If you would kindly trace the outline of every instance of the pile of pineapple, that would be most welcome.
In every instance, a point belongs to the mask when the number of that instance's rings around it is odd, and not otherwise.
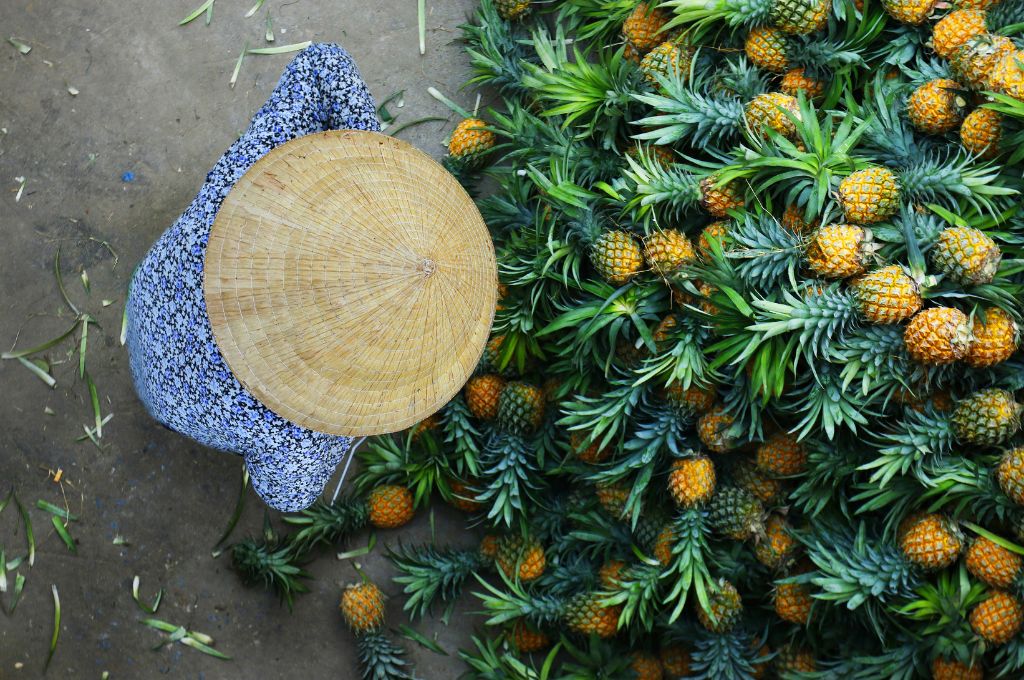
[[[500,299],[492,338],[475,376],[445,409],[400,438],[379,438],[361,452],[360,493],[381,487],[410,489],[419,507],[438,497],[461,509],[482,537],[478,550],[406,545],[391,553],[411,616],[448,615],[457,597],[473,598],[484,615],[473,648],[461,652],[471,678],[846,678],[1024,678],[1024,436],[1021,431],[1024,356],[1018,349],[1024,298],[1024,3],[1020,0],[570,0],[483,0],[463,32],[473,79],[494,104],[453,131],[446,164],[472,192],[488,176],[499,188],[477,201],[498,249]],[[324,504],[303,515],[327,540],[337,538],[345,508]],[[365,677],[405,677],[403,667],[372,662]]]

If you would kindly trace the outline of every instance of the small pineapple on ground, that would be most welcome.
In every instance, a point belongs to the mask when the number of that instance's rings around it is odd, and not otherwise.
[[[659,86],[659,77],[669,79],[685,79],[689,73],[692,61],[692,53],[688,48],[673,41],[666,41],[651,49],[641,60],[639,66],[647,82],[654,86]]]
[[[764,534],[755,544],[754,549],[755,555],[760,563],[774,570],[786,569],[792,562],[799,545],[797,541],[790,532],[790,528],[784,517],[780,514],[771,514],[765,523]]]
[[[478,118],[464,118],[456,127],[451,136],[448,147],[450,157],[458,162],[470,167],[478,166],[483,163],[487,156],[496,144],[497,140],[495,133],[487,128],[487,123]]]
[[[953,431],[960,442],[980,446],[991,446],[1003,443],[1015,435],[1021,428],[1022,405],[1016,402],[1013,393],[999,388],[988,388],[975,392],[956,404],[951,419]]]
[[[715,404],[716,394],[714,387],[702,387],[694,385],[684,389],[682,382],[674,382],[666,388],[665,396],[667,400],[676,407],[688,413],[697,414],[703,414]]]
[[[654,4],[640,3],[626,19],[622,29],[623,35],[627,42],[643,55],[664,41],[666,36],[661,29],[669,21],[669,16]]]
[[[497,421],[499,427],[509,433],[519,435],[531,434],[539,428],[544,418],[545,402],[543,391],[539,387],[523,382],[511,382],[506,385],[500,394]]]
[[[523,620],[516,621],[511,630],[510,636],[513,646],[521,653],[527,654],[539,651],[548,648],[551,643],[550,637],[545,633],[539,630]]]
[[[1020,101],[1024,101],[1024,49],[1014,51],[1004,51],[988,73],[988,85],[991,89]]]
[[[764,505],[751,491],[734,486],[722,486],[716,491],[708,507],[708,522],[714,531],[729,538],[741,541],[763,534]]]
[[[966,553],[965,560],[967,568],[971,574],[991,587],[1005,589],[1009,588],[1014,584],[1024,567],[1024,560],[1021,556],[1014,553],[991,540],[983,536],[979,536],[971,544]]]
[[[384,529],[398,528],[408,523],[414,517],[413,498],[412,494],[406,487],[398,485],[384,485],[373,489],[367,496],[368,518],[370,524],[377,528]]]
[[[775,27],[764,26],[752,28],[745,39],[744,49],[747,56],[754,65],[770,72],[781,74],[786,72],[789,68],[788,46],[786,35],[779,29]]]
[[[662,647],[659,656],[664,673],[669,679],[674,680],[690,675],[692,659],[689,651],[682,644],[671,644]]]
[[[521,582],[530,582],[542,576],[546,567],[546,558],[544,549],[539,541],[531,537],[524,538],[518,535],[511,535],[505,537],[499,544],[495,560],[496,564],[506,577],[512,579],[518,578]]]
[[[793,137],[796,133],[796,122],[799,118],[800,112],[798,100],[793,96],[779,92],[771,92],[757,95],[745,105],[744,112],[745,121],[752,134],[759,137],[766,137],[771,130],[785,137]]]
[[[738,443],[737,439],[732,432],[735,418],[728,414],[723,405],[717,405],[702,415],[697,422],[697,432],[702,443],[711,451],[717,453],[724,453],[735,449]]]
[[[773,435],[758,446],[756,454],[756,462],[759,468],[767,474],[779,476],[790,476],[804,472],[806,465],[806,452],[803,446],[792,434],[785,432],[780,432]]]
[[[826,85],[822,80],[807,74],[806,68],[798,67],[787,70],[779,84],[779,90],[783,93],[795,97],[801,92],[810,100],[820,99],[824,95]]]
[[[1000,89],[995,81],[1005,72],[1002,68],[1003,60],[1013,55],[1016,49],[1015,45],[1007,36],[985,33],[971,38],[957,48],[950,60],[951,71],[956,81],[972,89]]]
[[[409,672],[408,663],[403,657],[403,650],[390,641],[383,632],[384,620],[384,595],[377,586],[369,582],[348,586],[343,593],[340,604],[341,613],[345,621],[356,636],[363,677],[384,680],[412,680],[413,676]]]
[[[621,285],[627,282],[639,273],[643,266],[643,254],[640,246],[635,237],[628,232],[620,230],[609,230],[600,235],[594,242],[590,252],[591,261],[598,274],[607,281],[615,285]]]
[[[614,636],[618,630],[618,623],[622,608],[617,605],[607,605],[602,602],[603,597],[595,593],[581,593],[570,600],[566,606],[565,615],[566,622],[571,631],[584,636],[595,635],[602,639],[608,639]]]
[[[666,277],[686,265],[696,260],[696,254],[693,245],[685,234],[676,229],[665,229],[655,232],[646,238],[644,244],[644,259],[654,272],[660,276]]]
[[[531,0],[495,0],[495,5],[500,16],[507,21],[513,21],[518,19],[525,15],[530,9]]]
[[[723,218],[728,216],[729,211],[743,208],[745,204],[743,193],[737,182],[733,181],[720,185],[718,178],[713,175],[703,178],[700,182],[700,204],[702,208],[714,217]]]
[[[933,26],[931,44],[936,54],[943,59],[950,59],[958,48],[972,38],[987,32],[986,15],[984,11],[973,9],[957,9],[948,13]]]
[[[1000,645],[1008,642],[1019,633],[1024,622],[1024,608],[1018,598],[1005,591],[998,590],[992,592],[989,597],[974,607],[969,616],[971,628],[983,639],[987,642],[994,645]]]
[[[636,680],[662,680],[663,676],[662,666],[657,657],[652,654],[645,652],[634,652],[630,668],[635,675]]]
[[[904,556],[911,564],[927,570],[935,570],[944,568],[954,563],[963,549],[963,539],[962,535],[951,520],[942,515],[933,513],[920,516],[908,525],[899,540],[899,546]]]
[[[934,659],[931,668],[932,676],[933,680],[984,680],[984,671],[980,664],[968,665],[956,659],[939,656]]]
[[[868,273],[850,282],[858,301],[861,314],[869,323],[882,324],[897,323],[911,317],[921,309],[923,302],[918,283],[899,265],[889,265]]]

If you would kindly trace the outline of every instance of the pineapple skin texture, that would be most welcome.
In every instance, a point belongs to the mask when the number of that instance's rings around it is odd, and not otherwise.
[[[684,265],[694,262],[697,256],[694,248],[688,237],[677,229],[666,229],[654,233],[645,240],[644,258],[653,271],[662,276],[667,276]]]
[[[961,553],[963,546],[962,539],[951,528],[949,521],[943,516],[936,514],[927,514],[919,518],[911,524],[899,539],[900,548],[907,560],[913,564],[927,570],[935,570],[944,568],[954,563]]]
[[[809,266],[820,276],[833,279],[844,279],[865,273],[866,259],[863,246],[869,241],[870,234],[862,227],[846,224],[825,226],[817,231],[807,249],[806,255]]]
[[[789,58],[787,52],[787,43],[785,34],[779,28],[769,27],[758,27],[750,30],[745,40],[744,48],[747,56],[754,65],[762,69],[778,74],[785,73],[789,68]]]
[[[500,16],[507,21],[513,21],[522,17],[530,8],[530,0],[495,0],[495,5]]]
[[[1001,490],[1008,497],[1017,505],[1024,505],[1024,447],[1017,447],[1006,451],[1001,459],[996,471],[996,477]]]
[[[687,508],[694,507],[709,501],[715,491],[716,477],[715,469],[711,460],[702,456],[674,461],[669,476],[669,490],[676,503],[682,507]]]
[[[734,181],[719,187],[715,186],[718,180],[713,175],[700,180],[700,203],[702,208],[712,216],[720,218],[727,217],[730,210],[742,208],[745,204],[742,192]]]
[[[449,144],[449,154],[453,157],[460,160],[472,160],[481,159],[496,145],[496,136],[492,131],[484,129],[487,125],[483,120],[475,118],[468,118],[461,121],[453,131]]]
[[[1004,644],[1009,641],[1019,632],[1024,621],[1024,608],[1016,597],[1004,591],[994,591],[987,599],[977,605],[970,613],[969,620],[971,627],[977,634],[988,642],[997,645]]]
[[[963,108],[962,101],[956,91],[962,89],[960,85],[951,79],[940,78],[928,82],[916,88],[908,99],[907,114],[912,125],[920,132],[933,135],[944,134],[957,128],[963,120]]]
[[[802,91],[808,99],[815,100],[820,98],[824,95],[825,89],[825,83],[806,74],[805,69],[797,67],[786,71],[779,85],[779,90],[784,94],[795,97]]]
[[[986,233],[971,227],[949,227],[941,232],[932,252],[932,260],[937,269],[959,283],[966,285],[977,285],[991,282],[997,272],[1001,258],[1001,249]]]
[[[777,570],[784,568],[790,563],[798,547],[797,540],[788,532],[789,527],[782,515],[772,514],[765,524],[765,536],[754,547],[755,556],[760,563],[772,569]]]
[[[886,220],[895,214],[899,208],[900,192],[897,177],[890,169],[879,167],[871,167],[852,173],[841,181],[839,187],[839,196],[846,220],[856,224],[872,224]]]
[[[969,350],[972,337],[968,318],[962,311],[952,308],[937,307],[923,310],[912,318],[904,333],[904,340],[908,353],[913,360],[930,365],[940,365],[952,363],[965,357]]]
[[[691,657],[688,651],[681,645],[670,645],[662,648],[660,654],[660,661],[665,672],[669,678],[680,678],[691,674]]]
[[[745,119],[748,126],[755,135],[762,136],[767,136],[767,130],[772,130],[786,137],[793,137],[796,133],[796,123],[785,113],[788,112],[799,118],[799,104],[795,97],[778,92],[758,94],[745,106]]]
[[[960,127],[960,137],[962,146],[971,153],[985,159],[992,159],[998,155],[1003,134],[1003,118],[1001,114],[990,109],[978,108],[967,115]]]
[[[951,419],[955,435],[961,442],[982,446],[996,445],[1004,442],[1019,431],[1021,424],[1021,405],[1015,402],[1012,392],[994,387],[976,392],[956,405]]]
[[[991,587],[1005,589],[1010,587],[1019,576],[1024,560],[1018,555],[982,536],[980,536],[973,541],[966,554],[965,559],[966,566],[970,573]]]
[[[743,607],[739,593],[735,587],[727,581],[719,581],[717,592],[709,593],[709,599],[710,613],[701,606],[697,607],[697,614],[700,624],[708,631],[721,634],[727,632],[733,628],[739,620],[743,611]]]
[[[998,308],[987,308],[984,321],[976,317],[973,324],[974,339],[964,361],[972,367],[981,368],[992,366],[1004,362],[1016,352],[1019,344],[1019,329],[1017,324],[1009,314]]]
[[[486,421],[495,419],[498,414],[500,395],[506,384],[504,379],[496,375],[485,375],[472,378],[465,386],[465,396],[467,407],[476,418]]]
[[[756,458],[757,465],[765,474],[780,476],[788,476],[798,474],[804,471],[806,467],[806,452],[801,444],[791,434],[781,432],[774,435],[757,447]]]
[[[367,503],[369,514],[369,522],[375,527],[383,529],[389,529],[401,527],[410,521],[414,514],[412,493],[406,488],[398,485],[385,485],[373,489],[368,496]]]
[[[639,52],[645,54],[663,41],[665,36],[660,31],[661,27],[670,19],[663,10],[651,7],[646,3],[640,3],[623,23],[623,37]]]
[[[1016,49],[1014,43],[1008,37],[986,33],[973,37],[956,49],[950,60],[951,72],[957,81],[972,89],[984,89],[990,86],[990,79],[1004,58],[1013,55]]]
[[[543,419],[545,402],[544,393],[539,387],[521,382],[514,382],[506,385],[500,395],[497,421],[500,427],[506,431],[515,434],[527,434],[535,431],[540,426]]]
[[[512,629],[512,642],[516,649],[521,653],[532,653],[546,648],[550,646],[550,638],[544,633],[532,628],[520,620],[516,622]]]
[[[582,593],[571,599],[566,608],[566,620],[569,627],[572,631],[585,636],[594,634],[603,639],[609,639],[617,633],[619,617],[621,613],[621,607],[617,605],[613,606],[606,606],[601,604],[601,598],[595,594]]]
[[[729,435],[728,431],[732,426],[734,421],[733,417],[726,413],[722,406],[717,406],[710,410],[699,418],[697,424],[698,435],[702,443],[711,451],[717,453],[724,453],[730,451],[736,447],[735,439]]]
[[[340,607],[343,617],[352,630],[358,634],[372,632],[380,629],[384,622],[384,595],[377,586],[371,583],[363,583],[347,587],[341,598]]]
[[[610,230],[601,235],[595,243],[591,251],[591,257],[592,263],[600,276],[610,283],[617,285],[621,285],[627,282],[639,273],[643,266],[643,259],[641,249],[636,240],[631,234],[617,230]]]
[[[986,15],[984,11],[972,9],[957,9],[946,15],[934,25],[932,33],[932,46],[936,54],[943,59],[950,59],[958,48],[974,37],[987,32]]]
[[[831,5],[830,0],[774,0],[770,15],[776,27],[786,33],[794,35],[806,35],[823,29],[827,22]]]
[[[659,86],[658,76],[669,78],[685,78],[690,69],[692,56],[689,50],[670,41],[665,41],[656,46],[640,60],[640,69],[644,75],[645,80],[653,86]]]
[[[1024,50],[1003,53],[993,66],[989,74],[989,84],[993,90],[1022,101],[1024,101]]]
[[[936,657],[931,667],[933,680],[983,680],[984,676],[983,669],[979,666],[968,666],[955,659],[948,659],[941,657]]]
[[[921,309],[923,302],[917,283],[897,265],[891,265],[871,272],[857,279],[852,285],[859,304],[861,314],[868,322],[876,324],[888,324],[897,323],[911,317]]]
[[[924,23],[935,8],[938,0],[882,0],[883,7],[893,18],[902,23],[913,25],[919,25]]]

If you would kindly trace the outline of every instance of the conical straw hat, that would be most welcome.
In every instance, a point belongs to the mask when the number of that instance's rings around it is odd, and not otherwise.
[[[333,131],[305,136],[278,147],[254,164],[229,192],[212,227],[205,262],[204,293],[214,337],[228,365],[240,382],[272,411],[298,425],[329,434],[356,436],[394,432],[410,426],[438,410],[464,385],[483,352],[493,318],[497,294],[496,261],[490,236],[474,203],[454,178],[432,159],[406,143],[383,135],[359,131]]]

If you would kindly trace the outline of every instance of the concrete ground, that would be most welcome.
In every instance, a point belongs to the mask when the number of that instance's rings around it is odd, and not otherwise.
[[[67,295],[103,326],[88,333],[87,360],[107,422],[100,445],[75,440],[93,419],[87,387],[78,377],[76,348],[68,341],[45,352],[58,385],[52,390],[17,361],[0,361],[0,495],[12,486],[30,511],[38,544],[35,566],[17,568],[28,580],[14,615],[0,615],[0,679],[41,678],[53,624],[52,584],[57,586],[62,607],[60,637],[48,678],[114,678],[357,678],[354,644],[336,609],[341,585],[357,577],[351,563],[327,554],[312,564],[312,593],[300,597],[292,614],[270,594],[241,586],[225,555],[213,560],[210,550],[229,520],[240,480],[240,459],[203,449],[150,422],[131,388],[125,352],[118,341],[125,284],[135,263],[192,198],[211,165],[240,132],[269,93],[291,55],[249,56],[233,90],[228,83],[242,45],[263,46],[267,10],[272,17],[278,45],[308,40],[341,42],[355,57],[378,102],[398,90],[407,91],[398,123],[449,112],[425,93],[430,84],[471,106],[470,94],[457,92],[468,73],[456,30],[475,4],[473,0],[427,0],[427,54],[418,54],[416,1],[268,0],[254,18],[243,18],[255,0],[217,0],[211,25],[200,19],[182,28],[177,25],[201,0],[146,2],[3,0],[0,4],[0,268],[0,344],[4,351],[35,346],[64,332],[75,319],[58,292],[53,270],[58,247]],[[140,623],[144,615],[131,598],[131,582],[139,574],[144,598],[166,589],[157,618],[209,634],[232,661],[220,661],[178,644],[153,651],[164,636]],[[452,654],[445,658],[403,640],[424,679],[453,678],[462,670],[454,651],[465,645],[473,619],[456,616],[448,627],[430,619],[413,625]],[[428,541],[428,519],[424,514],[408,529],[388,534],[360,564],[390,595],[398,594],[382,549],[387,541]],[[69,507],[81,519],[70,526],[79,551],[70,555],[36,500]],[[0,544],[9,560],[25,553],[26,541],[13,503],[0,514]],[[426,124],[399,135],[438,157],[452,122]],[[470,541],[457,514],[438,507],[437,527],[440,543]],[[263,507],[252,493],[234,538],[260,530]],[[390,624],[404,623],[400,597],[389,602]],[[6,40],[11,35],[32,49],[24,55]],[[9,604],[15,576],[0,599]],[[349,547],[365,546],[366,536],[357,536]],[[82,286],[81,273],[87,271],[91,293]]]

